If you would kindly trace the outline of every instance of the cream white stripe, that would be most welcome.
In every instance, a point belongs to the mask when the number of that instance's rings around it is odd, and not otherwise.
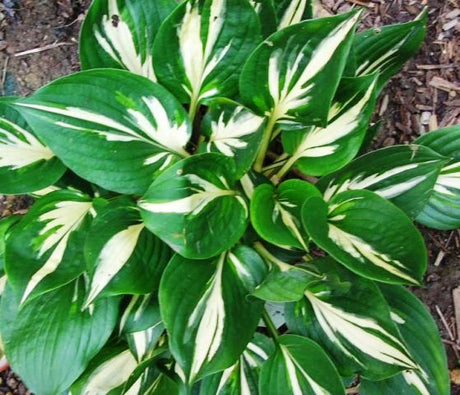
[[[344,345],[335,334],[338,334],[355,348],[375,359],[388,364],[402,366],[408,368],[417,368],[417,365],[408,357],[408,353],[405,347],[398,339],[383,328],[373,319],[352,314],[321,300],[308,290],[305,295],[311,304],[318,322],[331,340],[343,351],[345,350],[348,357],[353,355]],[[357,358],[353,357],[357,362]]]
[[[48,259],[39,270],[32,275],[27,285],[21,301],[21,305],[39,283],[47,276],[55,271],[59,266],[64,255],[68,240],[72,232],[80,225],[84,218],[92,209],[92,202],[63,201],[56,204],[55,209],[41,215],[38,220],[41,222],[48,221],[40,232],[40,235],[46,235],[49,231],[54,230],[43,242],[40,247],[37,258],[41,258],[44,254],[52,248],[54,249]]]
[[[31,133],[17,125],[5,119],[0,119],[0,167],[10,167],[14,170],[24,167],[41,160],[48,160],[55,156],[50,149],[44,145]],[[23,139],[21,139],[5,127],[11,128],[17,133],[22,135]]]
[[[130,226],[114,235],[103,247],[96,261],[96,269],[93,276],[88,297],[84,305],[84,308],[91,304],[100,293],[123,267],[129,259],[134,251],[141,232],[144,228],[143,223]]]
[[[107,54],[118,63],[124,66],[130,71],[146,77],[156,82],[153,66],[151,54],[147,53],[144,61],[136,46],[133,35],[128,25],[123,18],[118,7],[116,0],[108,0],[108,14],[104,15],[102,22],[102,32],[97,25],[94,25],[93,31],[96,39]],[[144,31],[145,40],[147,40],[147,31]],[[112,20],[116,17],[116,21]],[[150,49],[146,48],[146,52]]]
[[[291,383],[291,388],[294,395],[303,395],[302,387],[299,382],[297,375],[297,370],[305,378],[313,391],[315,395],[329,395],[330,393],[310,377],[290,353],[287,347],[283,345],[279,345],[281,350],[285,361],[288,375],[288,377]]]
[[[303,14],[306,8],[307,0],[292,0],[287,8],[280,21],[278,26],[278,30],[282,29],[293,24],[299,23],[302,19]]]
[[[359,261],[364,262],[367,260],[376,266],[394,275],[410,282],[414,284],[418,284],[418,281],[406,273],[400,270],[396,267],[405,268],[403,264],[387,255],[376,251],[373,247],[357,236],[346,232],[335,226],[336,225],[329,224],[329,232],[328,236],[333,242],[347,253]]]
[[[198,373],[205,362],[211,360],[215,355],[220,347],[224,331],[225,321],[225,304],[222,298],[222,273],[225,260],[225,254],[222,254],[219,259],[214,276],[209,282],[209,286],[203,296],[190,316],[188,322],[189,327],[198,325],[195,341],[194,355],[190,372],[190,377],[191,381],[195,378]]]

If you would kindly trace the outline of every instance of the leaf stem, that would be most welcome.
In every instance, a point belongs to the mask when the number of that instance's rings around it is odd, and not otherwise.
[[[266,128],[265,128],[263,137],[259,152],[254,165],[254,171],[261,172],[263,167],[263,163],[270,143],[272,134],[276,121],[275,117],[271,115],[268,120]]]
[[[288,173],[291,168],[295,163],[297,159],[297,157],[293,156],[291,158],[287,160],[278,172],[273,176],[272,175],[272,180],[275,184],[275,185]]]
[[[270,335],[276,343],[277,341],[278,343],[278,335],[279,337],[278,331],[275,326],[272,320],[267,311],[267,310],[264,309],[262,314],[262,318],[265,324]]]

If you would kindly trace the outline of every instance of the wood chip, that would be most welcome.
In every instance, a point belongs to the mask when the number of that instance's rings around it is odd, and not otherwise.
[[[460,91],[460,86],[457,86],[457,85],[442,78],[437,76],[434,76],[431,80],[429,84],[434,87],[444,91],[449,92],[453,90],[456,91]]]
[[[460,341],[460,287],[457,287],[452,291],[454,307],[454,312],[456,325],[457,335],[457,342]]]

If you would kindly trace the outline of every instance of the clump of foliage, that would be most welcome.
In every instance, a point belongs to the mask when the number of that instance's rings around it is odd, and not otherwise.
[[[8,361],[36,394],[114,394],[343,394],[346,386],[359,383],[361,394],[447,394],[449,390],[445,355],[435,324],[426,309],[404,286],[421,285],[427,262],[425,244],[413,221],[444,230],[460,226],[460,127],[427,133],[411,145],[395,146],[365,153],[376,127],[368,127],[377,96],[386,82],[418,48],[425,35],[426,12],[410,23],[355,33],[361,11],[316,19],[311,1],[234,0],[95,0],[88,12],[80,37],[81,72],[56,80],[27,98],[4,98],[0,103],[0,193],[32,195],[36,200],[27,215],[8,217],[0,222],[1,334]]]

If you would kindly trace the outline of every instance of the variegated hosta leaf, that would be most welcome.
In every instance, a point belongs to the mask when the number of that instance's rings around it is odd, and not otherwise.
[[[460,226],[460,125],[442,129],[425,134],[416,140],[416,143],[430,148],[440,154],[451,159],[441,170],[434,186],[434,189],[426,205],[418,216],[417,221],[425,225],[436,229],[447,230],[454,229]]]
[[[152,293],[153,294],[141,295],[133,295],[120,318],[119,328],[120,332],[127,333],[138,332],[156,325],[161,322],[161,319],[157,295]]]
[[[263,184],[257,187],[251,200],[250,213],[251,211],[251,222],[254,228],[263,239],[282,248],[290,249],[296,248],[308,251],[308,247],[309,239],[301,224],[300,213],[302,206],[307,199],[313,196],[321,197],[321,193],[310,183],[300,180],[288,180],[280,184],[277,189],[271,184]]]
[[[244,66],[240,79],[240,91],[245,102],[253,108],[270,117],[271,124],[278,123],[288,126],[309,125],[324,125],[327,121],[329,107],[339,82],[352,39],[355,26],[359,17],[359,13],[354,12],[333,17],[307,21],[284,29],[267,38],[253,53]]]
[[[16,215],[10,215],[12,216],[5,217],[0,219],[0,276],[4,274],[4,259],[5,247],[6,239],[13,228],[20,220],[22,216]]]
[[[162,278],[159,295],[162,318],[169,334],[170,350],[184,374],[184,381],[190,384],[211,373],[223,370],[233,365],[245,348],[253,335],[261,316],[263,303],[254,298],[248,298],[248,294],[262,281],[266,270],[265,263],[250,247],[240,246],[234,250],[208,260],[188,260],[177,255],[169,263]]]
[[[448,160],[427,147],[416,145],[408,146],[393,146],[374,151],[358,158],[337,172],[320,179],[316,186],[324,193],[324,197],[327,202],[336,194],[349,190],[368,189],[385,198],[390,200],[413,219],[426,204],[431,194],[439,173]]]
[[[213,153],[206,153],[185,159],[165,171],[156,179],[147,192],[138,203],[146,227],[178,253],[190,259],[202,259],[214,256],[230,248],[240,239],[246,228],[248,209],[246,202],[238,192],[232,189],[235,183],[234,172],[234,165],[231,159],[221,154]]]
[[[159,323],[149,328],[140,331],[128,333],[126,337],[131,351],[138,361],[142,361],[150,357],[155,350],[157,344],[165,329],[164,324],[160,321]]]
[[[450,393],[449,377],[444,345],[440,338],[438,329],[431,315],[423,304],[410,292],[402,287],[386,286],[380,287],[391,308],[391,316],[398,328],[411,354],[418,363],[418,370],[411,370],[405,371],[398,375],[382,381],[374,382],[363,380],[360,386],[360,394],[367,395],[385,395],[395,393],[403,393],[409,395],[428,395],[433,394],[446,395]]]
[[[91,309],[83,310],[82,306],[85,295],[84,281],[80,279],[28,301],[19,310],[20,294],[15,293],[9,286],[1,301],[1,310],[2,334],[10,364],[21,377],[29,389],[37,394],[59,394],[64,392],[85,370],[89,362],[99,351],[107,341],[115,326],[118,316],[118,298],[108,298],[95,302]]]
[[[179,3],[179,1],[168,0],[95,0],[89,9],[82,27],[80,38],[80,58],[82,69],[103,68],[116,68],[125,69],[155,81],[152,59],[152,50],[154,38],[160,25]]]
[[[253,8],[249,4],[247,0],[188,0],[176,9],[160,28],[154,44],[153,54],[157,79],[184,103],[191,103],[192,108],[191,114],[201,100],[221,96],[230,97],[237,92],[237,81],[239,69],[251,52],[260,41],[260,28],[258,18]]]
[[[277,30],[277,18],[275,10],[274,0],[249,0],[249,2],[253,7],[257,14],[258,14],[263,38],[266,38]]]
[[[309,268],[307,265],[300,265],[294,266],[276,257],[263,248],[258,247],[258,250],[270,267],[270,272],[264,280],[251,294],[265,301],[276,302],[285,302],[296,301],[302,298],[307,287],[320,280],[322,276]]]
[[[90,277],[89,292],[86,304],[91,304],[96,297],[121,294],[146,294],[158,289],[161,275],[172,254],[169,247],[147,230],[141,220],[139,211],[134,200],[127,198],[121,198],[114,201],[100,210],[88,233],[85,245],[85,256]]]
[[[311,19],[313,16],[313,0],[276,0],[277,24],[278,22],[277,30],[280,30],[291,25],[296,24],[306,19]]]
[[[235,178],[240,179],[250,168],[257,154],[260,144],[265,123],[263,118],[256,115],[244,107],[233,101],[222,99],[210,101],[208,111],[202,122],[202,130],[207,139],[201,146],[200,152],[217,152],[232,158],[235,162],[236,166]]]
[[[106,346],[90,363],[83,375],[72,385],[70,394],[74,395],[89,395],[122,394],[122,390],[125,384],[138,365],[137,360],[127,347],[123,345],[119,346]],[[140,388],[140,380],[132,389],[131,395],[137,395]]]
[[[413,285],[421,283],[427,264],[427,255],[423,239],[420,233],[405,214],[391,203],[374,193],[366,190],[358,190],[344,192],[334,196],[327,205],[323,200],[314,197],[308,200],[302,208],[302,221],[308,233],[314,242],[341,263],[354,272],[364,277],[388,283]]]
[[[284,335],[278,338],[278,347],[276,351],[263,366],[261,373],[259,390],[261,394],[268,395],[276,395],[283,394],[287,395],[314,394],[345,394],[342,382],[336,368],[325,352],[313,341],[303,337],[295,335]]]
[[[89,70],[56,80],[27,98],[16,103],[16,105],[37,134],[70,169],[86,180],[97,184],[106,189],[122,193],[143,193],[151,183],[156,172],[161,171],[178,159],[188,155],[184,148],[188,141],[191,133],[190,121],[180,103],[162,87],[140,76],[121,70]]]
[[[395,374],[405,369],[412,369],[417,367],[390,316],[390,309],[375,283],[369,280],[361,278],[350,272],[330,258],[325,258],[317,261],[316,268],[325,277],[305,291],[303,299],[294,304],[287,304],[286,317],[289,330],[310,337],[321,345],[333,359],[342,376],[347,377],[357,373],[372,380],[379,380]]]
[[[259,380],[260,372],[265,362],[274,351],[274,345],[272,340],[259,333],[255,333],[255,337],[247,346],[241,355],[237,363],[221,372],[204,378],[200,386],[200,395],[208,395],[212,394],[219,395],[230,394],[259,395]]]
[[[382,28],[373,28],[356,34],[353,44],[353,52],[357,66],[356,71],[356,76],[361,76],[376,73],[380,74],[377,85],[377,92],[381,90],[390,77],[400,71],[404,63],[408,60],[417,52],[425,37],[428,12],[425,10],[413,21],[405,24],[386,26]]]
[[[325,128],[319,126],[293,131],[285,131],[282,136],[284,150],[291,156],[284,166],[287,170],[293,165],[299,168],[303,173],[316,176],[330,173],[340,168],[351,160],[358,152],[365,135],[367,128],[375,103],[375,89],[376,75],[357,78],[342,78],[333,104],[329,111],[328,124]]]
[[[0,193],[9,194],[13,194],[28,193],[45,188],[54,183],[63,175],[66,169],[65,167],[48,147],[42,143],[32,131],[23,118],[19,113],[8,106],[8,102],[1,101],[0,104]]]
[[[67,190],[63,190],[50,193],[37,201],[30,210],[14,228],[9,236],[5,251],[5,266],[10,283],[17,293],[21,294],[21,303],[30,298],[59,287],[71,281],[84,272],[85,268],[82,245],[95,212],[90,198],[78,192]]]

